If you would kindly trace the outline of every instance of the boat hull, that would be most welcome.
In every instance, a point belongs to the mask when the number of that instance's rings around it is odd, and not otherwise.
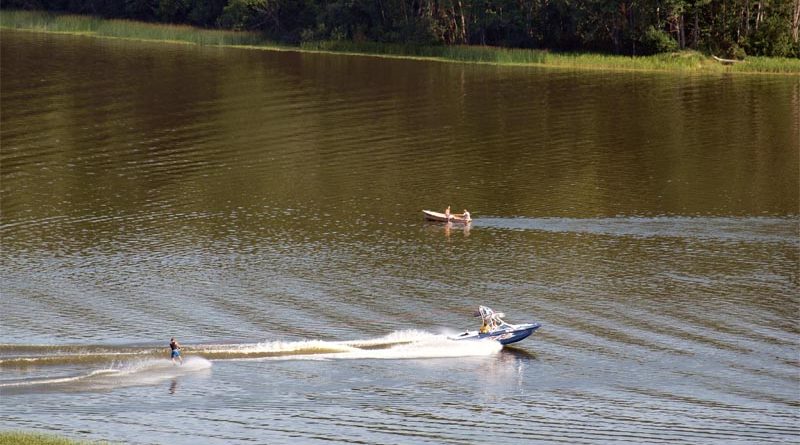
[[[497,341],[504,345],[520,341],[528,337],[541,326],[539,323],[516,325],[512,328],[503,328],[486,333],[481,333],[477,331],[469,331],[455,337],[451,337],[452,340],[476,340],[489,339]]]

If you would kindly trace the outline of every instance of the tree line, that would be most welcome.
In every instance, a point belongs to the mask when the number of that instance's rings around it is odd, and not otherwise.
[[[687,49],[693,49],[725,57],[739,58],[749,55],[800,57],[800,0],[4,0],[3,8],[34,9],[96,15],[103,17],[190,24],[195,26],[260,32],[273,39],[289,43],[318,40],[350,40],[422,45],[483,45],[525,48],[543,48],[561,51],[588,51],[630,55],[643,55]]]

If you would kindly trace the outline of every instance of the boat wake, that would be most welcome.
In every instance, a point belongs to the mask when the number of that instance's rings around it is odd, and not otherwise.
[[[174,364],[168,359],[149,359],[111,364],[108,368],[94,370],[87,373],[54,377],[50,376],[15,380],[5,380],[0,383],[0,391],[5,394],[21,391],[39,390],[43,388],[54,390],[76,391],[91,390],[101,390],[129,386],[139,386],[156,384],[163,381],[211,369],[211,362],[201,357],[187,357],[182,365]]]
[[[502,350],[502,345],[494,341],[477,342],[468,344],[453,341],[446,336],[413,330],[395,332],[379,338],[349,341],[326,341],[318,340],[287,342],[278,341],[239,345],[209,345],[197,347],[198,353],[209,359],[224,360],[314,359],[319,360],[344,359],[401,359],[446,358],[490,355]]]
[[[125,347],[102,346],[0,345],[0,368],[4,375],[0,383],[0,393],[36,390],[82,391],[87,390],[102,390],[125,386],[147,385],[210,369],[213,361],[317,360],[392,359],[413,359],[488,356],[501,351],[502,345],[495,341],[460,342],[449,339],[447,335],[412,330],[394,332],[384,337],[347,341],[304,340],[300,341],[277,341],[237,344],[211,344],[184,346],[184,363],[178,366],[165,358],[163,348],[125,346]],[[86,372],[89,367],[98,368]]]
[[[494,342],[466,345],[450,340],[447,336],[414,330],[394,332],[383,337],[348,341],[305,340],[297,341],[273,341],[254,343],[184,345],[183,352],[187,359],[200,358],[207,360],[279,359],[316,358],[427,358],[487,355],[496,352],[502,346]],[[35,368],[54,366],[83,366],[95,364],[104,365],[111,363],[143,363],[172,365],[171,361],[161,359],[164,355],[164,348],[134,347],[122,347],[118,348],[93,346],[42,346],[0,345],[0,369]]]
[[[475,226],[512,230],[528,230],[557,233],[581,233],[611,236],[628,236],[638,238],[662,237],[691,238],[724,241],[747,242],[797,243],[797,217],[693,217],[664,216],[660,217],[569,218],[482,218],[475,221]]]

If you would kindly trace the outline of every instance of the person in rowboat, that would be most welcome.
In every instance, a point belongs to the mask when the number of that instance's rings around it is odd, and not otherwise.
[[[183,364],[183,359],[180,354],[181,347],[175,338],[171,338],[169,345],[171,350],[171,359],[174,365],[176,361],[176,357],[180,362],[180,364]]]
[[[464,208],[462,217],[465,222],[469,222],[471,221],[471,217],[469,212],[465,209]]]
[[[447,220],[448,221],[450,221],[452,219],[450,207],[451,206],[447,206],[447,207],[445,210],[444,214]]]

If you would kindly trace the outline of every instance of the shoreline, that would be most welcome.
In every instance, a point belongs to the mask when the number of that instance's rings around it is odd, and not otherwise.
[[[800,59],[761,57],[748,57],[741,63],[724,65],[713,58],[695,51],[686,51],[645,56],[628,56],[593,53],[556,53],[543,50],[472,46],[439,46],[431,47],[370,42],[328,41],[305,42],[298,45],[285,45],[270,41],[256,33],[198,28],[187,25],[174,25],[114,19],[104,19],[92,16],[52,13],[36,11],[3,10],[0,14],[0,29],[17,31],[82,36],[97,38],[193,45],[252,50],[309,53],[443,62],[582,71],[636,72],[690,74],[715,74],[800,75]]]

